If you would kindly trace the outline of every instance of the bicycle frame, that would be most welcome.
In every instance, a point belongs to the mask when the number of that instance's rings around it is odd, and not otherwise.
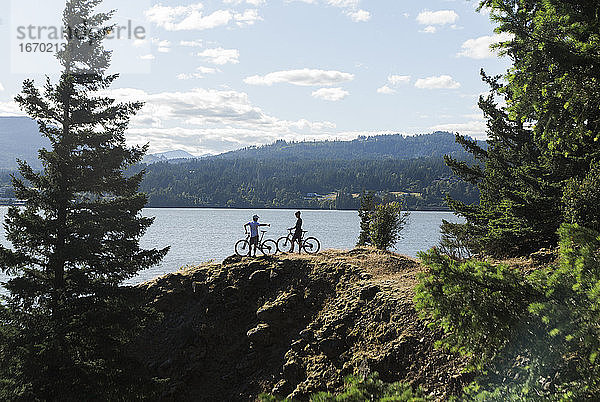
[[[258,249],[263,255],[271,255],[277,253],[277,245],[275,241],[271,239],[264,239],[265,234],[267,230],[261,230],[261,234],[258,240],[258,244],[256,246],[255,255]],[[251,233],[246,232],[246,238],[238,241],[235,246],[235,253],[241,256],[245,253],[246,246],[248,247],[248,251],[247,255],[251,255],[252,246],[250,243]],[[245,250],[242,254],[238,249],[238,245],[242,244],[241,245],[241,250]]]
[[[288,229],[288,235],[286,236],[290,242],[292,241],[294,232],[294,229]],[[301,247],[304,239],[304,235],[309,231],[303,230],[302,231],[302,235],[301,235],[300,239]]]

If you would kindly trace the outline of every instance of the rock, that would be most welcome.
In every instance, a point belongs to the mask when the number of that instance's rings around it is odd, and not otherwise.
[[[254,261],[249,264],[248,264],[247,268],[249,271],[253,271],[257,270],[262,269],[262,265],[260,261]]]
[[[362,300],[369,301],[373,299],[380,291],[380,288],[376,285],[371,285],[361,289],[360,295],[360,299]]]
[[[278,322],[282,323],[286,321],[290,318],[290,314],[296,306],[300,298],[297,293],[281,293],[275,300],[266,303],[260,308],[256,312],[257,317],[260,321],[269,323]]]
[[[266,270],[261,269],[256,271],[252,272],[249,277],[249,281],[252,285],[257,286],[268,284],[268,283],[270,279],[270,273]]]
[[[323,340],[319,343],[319,347],[324,354],[330,358],[335,358],[344,352],[346,348],[345,342],[341,338],[337,337],[331,337]]]
[[[304,339],[300,339],[295,341],[290,345],[290,350],[296,351],[297,352],[303,349],[307,344],[307,343]]]
[[[299,333],[300,337],[308,342],[312,342],[315,338],[315,336],[314,332],[310,329],[309,330],[308,328],[303,330]]]
[[[159,370],[163,371],[167,370],[172,366],[173,362],[173,360],[171,359],[167,359],[159,366]]]
[[[273,387],[271,393],[275,395],[287,395],[292,389],[291,385],[284,379],[282,379]]]
[[[242,257],[235,254],[225,258],[222,263],[222,265],[230,265],[241,262],[242,261]]]
[[[303,376],[303,372],[302,367],[297,361],[289,361],[284,364],[283,369],[283,375],[286,380],[295,383]]]
[[[247,331],[246,335],[249,341],[253,344],[257,346],[267,346],[272,344],[272,339],[270,327],[268,324],[261,323],[255,327]]]
[[[235,286],[228,286],[223,289],[222,294],[224,299],[229,301],[236,300],[239,296],[239,289]]]

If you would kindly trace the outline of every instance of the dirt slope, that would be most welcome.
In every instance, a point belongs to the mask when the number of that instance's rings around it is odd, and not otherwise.
[[[263,391],[300,399],[317,390],[338,390],[347,374],[367,374],[376,370],[385,381],[403,380],[423,387],[433,397],[444,400],[467,380],[460,372],[465,360],[435,349],[432,344],[440,337],[418,319],[413,304],[413,290],[420,267],[415,260],[399,255],[361,248],[346,252],[328,250],[316,256],[285,255],[272,258],[244,259],[230,257],[221,264],[208,264],[184,269],[138,286],[147,298],[163,315],[162,322],[147,332],[139,342],[139,351],[152,371],[159,377],[168,379],[169,392],[163,396],[167,400],[253,400]]]

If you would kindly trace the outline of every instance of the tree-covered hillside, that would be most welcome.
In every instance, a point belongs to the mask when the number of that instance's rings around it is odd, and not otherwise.
[[[442,156],[449,155],[458,160],[473,162],[473,158],[457,143],[451,133],[439,132],[431,134],[408,137],[400,135],[383,135],[359,138],[352,141],[327,141],[290,143],[283,141],[260,147],[247,148],[213,157],[171,160],[134,167],[131,172],[139,172],[143,167],[148,171],[140,189],[149,195],[149,206],[158,207],[300,208],[359,209],[359,194],[364,191],[374,191],[378,197],[390,200],[403,198],[410,209],[446,209],[445,195],[449,195],[468,204],[478,201],[478,191],[473,185],[457,180],[449,168],[444,164]],[[0,187],[9,182],[7,172],[0,174]]]
[[[474,202],[479,198],[475,187],[455,179],[440,157],[405,160],[386,159],[378,160],[348,160],[316,159],[310,160],[276,159],[259,160],[255,159],[203,159],[178,164],[160,163],[147,166],[147,173],[141,189],[148,194],[150,206],[226,207],[247,208],[316,208],[359,209],[358,194],[365,190],[376,191],[381,198],[404,198],[409,208],[445,208],[444,198],[447,193],[468,203]]]

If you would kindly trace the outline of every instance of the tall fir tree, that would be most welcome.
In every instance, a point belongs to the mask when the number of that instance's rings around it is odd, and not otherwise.
[[[585,225],[599,220],[587,214],[585,223],[578,214],[565,212],[569,205],[577,205],[589,201],[590,193],[600,202],[599,189],[587,189],[585,201],[577,200],[582,193],[569,191],[580,183],[598,183],[584,179],[597,163],[600,151],[600,93],[598,84],[600,79],[600,42],[597,37],[600,30],[600,3],[586,0],[484,0],[479,5],[489,10],[491,17],[498,25],[497,32],[511,35],[511,39],[496,46],[514,64],[503,77],[483,77],[491,86],[491,95],[480,99],[479,104],[488,121],[488,149],[483,149],[459,134],[456,140],[479,159],[480,165],[470,166],[447,157],[446,161],[456,174],[479,187],[481,198],[478,205],[468,205],[450,200],[451,207],[466,219],[470,235],[470,246],[474,251],[495,255],[523,255],[544,247],[555,247],[558,240],[556,232],[564,219]],[[506,106],[500,106],[497,99],[502,99]],[[444,230],[452,230],[451,225],[445,225]]]
[[[16,101],[27,114],[38,122],[40,133],[50,140],[52,149],[41,149],[38,153],[44,169],[37,173],[25,162],[19,162],[22,179],[12,178],[16,196],[26,202],[24,207],[10,207],[5,224],[7,238],[13,245],[12,249],[0,248],[0,269],[13,277],[5,285],[10,293],[0,311],[0,398],[10,400],[130,399],[139,387],[131,387],[134,363],[125,347],[149,315],[136,301],[129,288],[119,286],[140,271],[158,263],[169,249],[143,250],[138,241],[154,220],[140,215],[147,197],[137,191],[144,172],[128,177],[124,170],[141,160],[147,147],[128,147],[125,143],[125,132],[131,117],[142,107],[142,103],[120,103],[102,94],[119,76],[107,74],[111,55],[101,44],[112,27],[108,24],[112,14],[93,12],[102,0],[68,0],[63,14],[66,48],[56,55],[63,69],[56,85],[47,78],[42,92],[31,80],[26,80]]]

